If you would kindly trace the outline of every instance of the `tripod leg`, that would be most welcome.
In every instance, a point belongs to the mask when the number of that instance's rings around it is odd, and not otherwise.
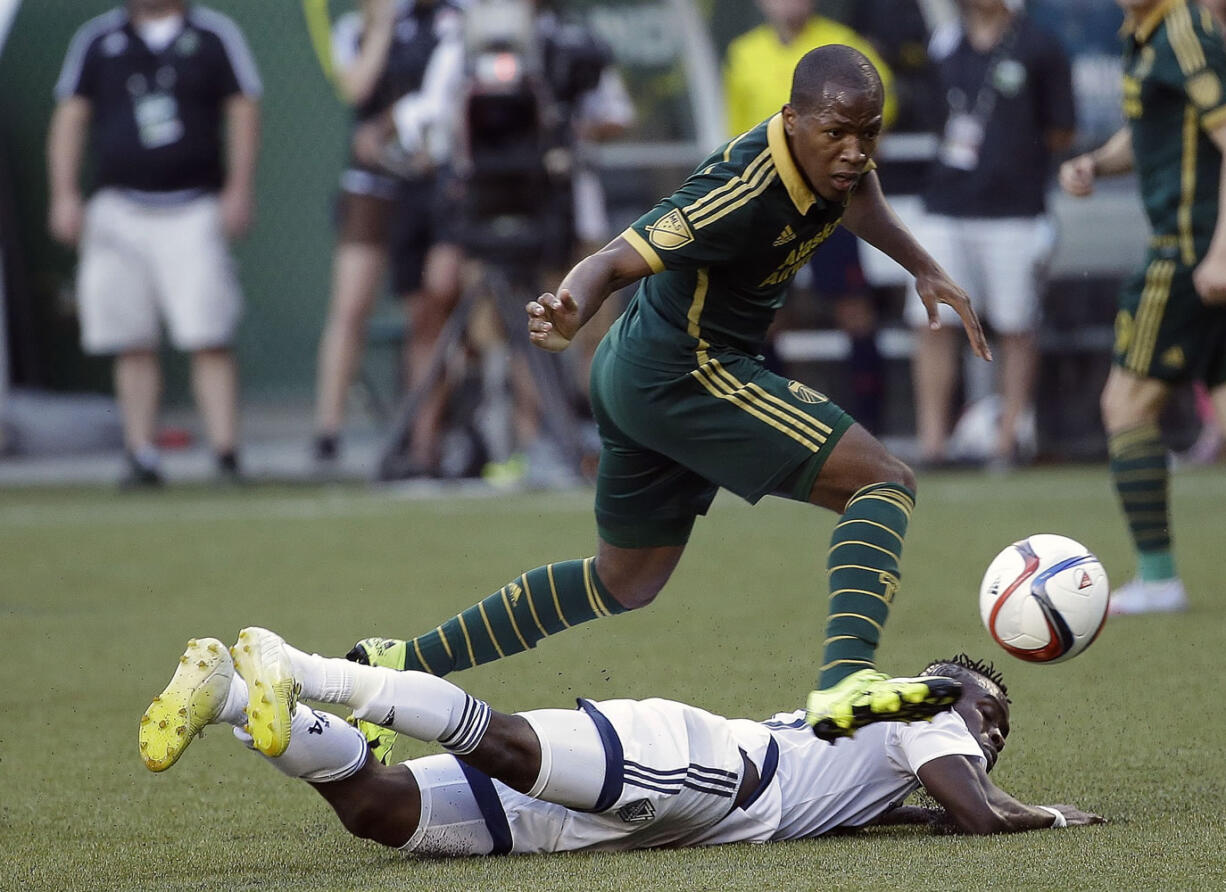
[[[380,481],[403,479],[409,470],[407,455],[414,419],[422,404],[441,378],[449,358],[463,337],[473,310],[483,295],[480,288],[473,286],[465,290],[441,331],[422,379],[401,399],[380,456],[375,478]]]

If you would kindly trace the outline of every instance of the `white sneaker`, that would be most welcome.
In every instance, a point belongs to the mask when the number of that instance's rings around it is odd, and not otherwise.
[[[230,650],[236,669],[248,685],[247,724],[244,729],[253,739],[253,747],[268,757],[279,757],[289,745],[292,718],[300,688],[293,676],[293,670],[282,639],[274,633],[260,627],[249,627],[240,631],[237,642]]]
[[[1180,612],[1187,609],[1188,601],[1185,588],[1180,578],[1176,577],[1168,580],[1148,582],[1135,578],[1114,591],[1111,596],[1108,607],[1108,615],[1132,615],[1148,613],[1161,613]]]
[[[140,754],[147,768],[156,772],[164,771],[175,763],[204,726],[215,721],[225,704],[234,672],[231,656],[221,642],[213,638],[191,639],[169,684],[152,702],[140,720],[139,735]]]

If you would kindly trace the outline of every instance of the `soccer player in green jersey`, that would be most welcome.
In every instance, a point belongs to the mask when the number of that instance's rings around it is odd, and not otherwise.
[[[1113,593],[1110,609],[1115,614],[1180,611],[1188,600],[1175,566],[1169,522],[1168,469],[1159,429],[1159,416],[1174,383],[1200,379],[1207,385],[1219,419],[1226,419],[1226,225],[1219,213],[1219,195],[1226,168],[1222,161],[1226,150],[1226,50],[1211,14],[1188,0],[1118,0],[1127,13],[1123,51],[1124,73],[1123,107],[1127,123],[1100,148],[1067,161],[1060,170],[1060,185],[1073,196],[1090,195],[1097,177],[1137,170],[1142,198],[1152,231],[1144,267],[1120,292],[1112,367],[1102,395],[1101,408],[1108,439],[1110,468],[1138,557],[1138,577]]]
[[[715,151],[681,187],[604,248],[575,265],[557,290],[527,304],[530,340],[540,348],[560,352],[612,292],[641,279],[636,295],[602,342],[593,361],[591,395],[602,441],[596,493],[597,555],[529,570],[471,608],[410,641],[376,638],[360,641],[349,656],[362,662],[441,675],[528,649],[545,636],[585,621],[645,606],[655,598],[678,564],[697,516],[706,512],[720,486],[754,503],[770,493],[818,505],[841,514],[828,553],[828,615],[819,684],[808,700],[808,722],[823,739],[847,736],[868,722],[924,719],[948,708],[958,697],[958,682],[944,677],[893,679],[876,670],[874,652],[899,582],[899,556],[915,498],[914,473],[821,392],[766,370],[758,354],[792,277],[840,223],[911,271],[934,326],[940,302],[956,308],[978,356],[991,357],[968,297],[910,235],[885,202],[872,160],[881,126],[883,91],[879,75],[864,55],[845,45],[830,45],[809,52],[796,66],[789,103],[779,113]]]

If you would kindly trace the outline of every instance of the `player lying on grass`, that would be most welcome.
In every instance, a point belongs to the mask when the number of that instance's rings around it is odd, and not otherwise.
[[[988,778],[1009,733],[1009,702],[1003,680],[993,668],[960,655],[925,668],[962,682],[962,693],[954,708],[929,722],[872,724],[834,747],[814,737],[800,709],[765,721],[730,720],[681,703],[661,699],[581,701],[577,710],[549,709],[500,714],[445,679],[302,653],[268,630],[248,627],[230,652],[216,639],[191,640],[170,683],[140,719],[140,752],[147,766],[156,772],[171,767],[206,723],[225,723],[282,772],[313,784],[352,834],[417,854],[444,856],[689,846],[805,838],[873,823],[928,823],[967,833],[1009,832],[1102,822],[1102,818],[1068,805],[1027,806],[995,786]],[[438,741],[447,752],[387,767],[374,758],[362,733],[331,714],[310,709],[297,698],[351,706],[356,716],[425,741]],[[943,808],[901,807],[904,798],[922,784]]]

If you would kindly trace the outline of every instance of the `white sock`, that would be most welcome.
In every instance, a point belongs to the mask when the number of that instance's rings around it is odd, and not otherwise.
[[[459,755],[471,752],[479,743],[489,723],[491,711],[487,704],[472,697],[451,682],[425,673],[351,664],[363,672],[355,673],[355,690],[348,702],[357,717],[424,741],[438,741],[446,748]]]
[[[296,708],[292,718],[290,743],[285,752],[277,758],[264,757],[285,775],[315,783],[322,783],[342,780],[355,774],[365,763],[369,750],[365,737],[356,729],[338,717],[326,712],[314,710],[300,703]],[[247,746],[252,749],[252,738],[240,725],[234,729],[235,736]]]
[[[235,672],[232,678],[225,702],[217,717],[217,721],[241,727],[246,723],[246,716],[244,710],[248,703],[248,688],[243,678]]]
[[[302,696],[306,699],[319,702],[348,703],[355,691],[355,676],[361,677],[362,673],[354,673],[353,669],[372,669],[345,659],[324,657],[318,654],[308,654],[286,643],[284,649],[291,662],[294,677],[302,686]]]

